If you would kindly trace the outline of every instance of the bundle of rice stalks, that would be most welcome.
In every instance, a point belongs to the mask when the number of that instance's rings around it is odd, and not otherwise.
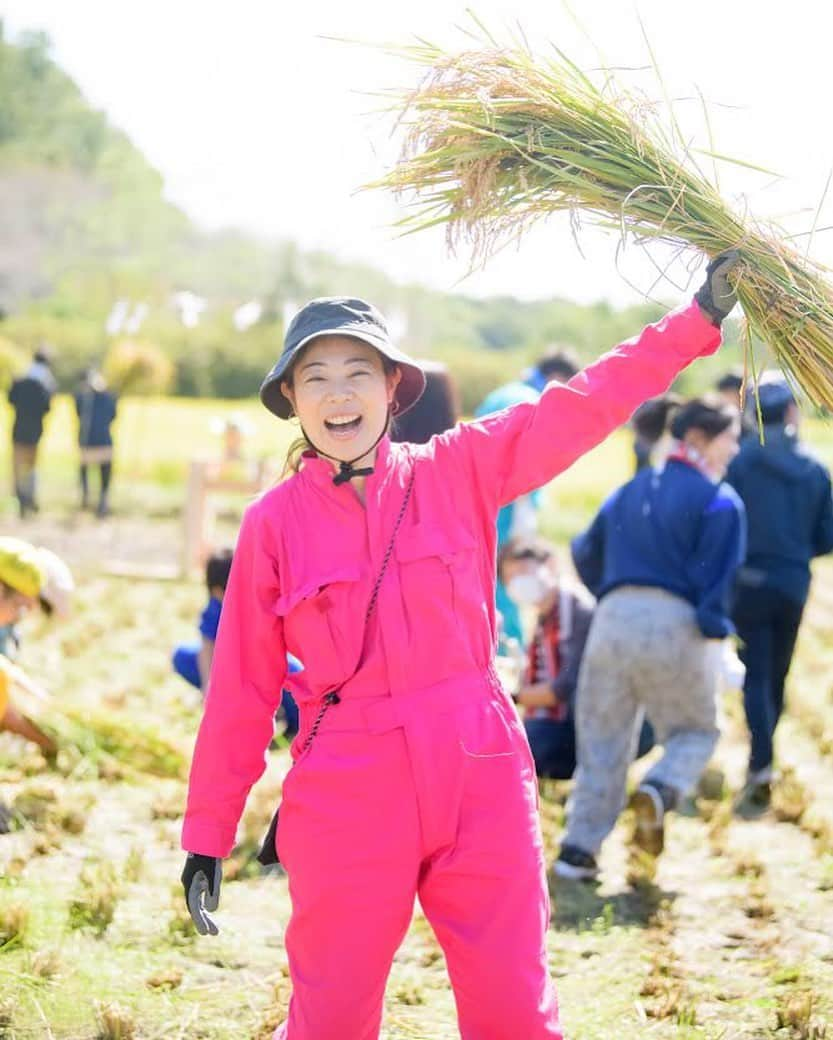
[[[181,778],[185,776],[187,763],[184,753],[153,727],[130,719],[122,720],[112,713],[101,711],[83,711],[53,702],[49,719],[40,721],[43,727],[61,748],[75,748],[84,759],[96,763],[105,769],[115,761],[129,771],[167,778]]]
[[[551,60],[537,60],[520,44],[505,49],[488,40],[484,48],[452,54],[426,43],[397,51],[429,69],[420,86],[405,96],[402,120],[409,133],[401,162],[376,185],[415,195],[416,210],[401,223],[406,232],[446,223],[451,247],[464,240],[472,244],[475,260],[483,261],[496,247],[522,234],[533,222],[556,211],[569,211],[576,229],[579,218],[646,240],[661,240],[684,250],[692,246],[711,256],[736,247],[741,258],[733,280],[750,329],[770,347],[787,374],[816,405],[833,405],[833,293],[821,267],[806,260],[776,230],[733,212],[697,164],[674,119],[666,130],[652,105],[620,88],[608,73],[600,87],[557,50]]]
[[[29,925],[29,909],[22,903],[5,898],[0,904],[0,949],[23,941]]]
[[[132,1012],[116,1003],[106,1003],[96,1002],[96,1040],[133,1040],[137,1036],[138,1028]]]
[[[117,904],[122,894],[120,880],[112,864],[108,860],[98,863],[88,863],[81,871],[78,891],[69,904],[68,913],[69,926],[73,929],[90,928],[98,937],[102,936],[113,920]]]

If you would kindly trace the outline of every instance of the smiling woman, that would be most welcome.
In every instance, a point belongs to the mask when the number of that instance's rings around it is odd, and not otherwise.
[[[402,378],[398,366],[368,344],[349,336],[326,335],[317,338],[305,347],[300,357],[281,384],[281,391],[290,403],[294,414],[298,416],[306,444],[319,454],[357,469],[372,469],[374,450],[388,429],[391,415],[398,414],[400,409],[395,399],[396,389]],[[364,476],[356,476],[354,486],[359,494],[363,492]]]
[[[494,606],[496,516],[500,507],[552,479],[624,421],[642,400],[663,391],[686,363],[717,348],[720,338],[719,276],[732,262],[724,257],[710,266],[710,279],[697,298],[563,385],[550,384],[537,403],[520,404],[473,423],[462,423],[423,444],[394,443],[386,436],[391,414],[414,405],[425,387],[424,372],[392,342],[380,312],[358,299],[313,300],[290,323],[282,355],[260,389],[263,403],[281,419],[297,413],[309,446],[296,473],[249,506],[238,538],[194,760],[182,841],[188,854],[182,878],[190,912],[201,934],[218,930],[205,911],[218,909],[221,858],[229,853],[249,787],[261,775],[284,683],[299,704],[299,732],[291,748],[293,762],[260,861],[281,861],[289,877],[293,907],[285,938],[293,986],[287,1021],[275,1033],[276,1040],[315,1040],[322,1037],[378,1038],[386,979],[418,898],[446,954],[462,1035],[490,1040],[561,1040],[558,1007],[547,963],[548,895],[534,766],[526,736],[494,668],[497,627]],[[285,676],[287,649],[305,664],[304,672]]]
[[[286,464],[296,472],[305,447],[338,464],[337,485],[355,478],[358,495],[363,496],[364,477],[373,471],[373,453],[388,430],[391,416],[401,414],[413,405],[425,389],[425,376],[421,368],[391,342],[383,316],[374,307],[356,298],[333,297],[310,301],[295,317],[288,328],[283,353],[261,387],[261,400],[271,412],[285,419],[296,413],[301,421],[303,440],[292,447]]]

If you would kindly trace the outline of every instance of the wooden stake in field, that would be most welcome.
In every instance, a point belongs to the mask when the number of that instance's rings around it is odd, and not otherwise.
[[[429,70],[418,88],[404,96],[402,120],[409,132],[404,156],[391,173],[374,185],[412,195],[416,208],[401,224],[407,232],[446,222],[450,244],[467,241],[481,260],[499,245],[522,234],[535,220],[562,209],[621,232],[701,250],[711,256],[733,247],[740,251],[735,286],[751,332],[770,347],[788,376],[815,405],[833,407],[833,291],[823,268],[802,257],[776,230],[734,212],[697,165],[675,125],[667,130],[644,100],[622,90],[608,74],[602,88],[558,51],[552,60],[537,60],[521,44],[505,50],[490,41],[486,48],[451,54],[425,43],[398,51]]]

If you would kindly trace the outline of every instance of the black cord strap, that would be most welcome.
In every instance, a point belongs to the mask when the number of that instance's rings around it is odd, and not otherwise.
[[[413,465],[402,503],[371,595],[365,616],[362,646],[363,651],[367,636],[369,621],[377,602],[382,581],[387,569],[393,550],[396,536],[406,511],[410,498],[415,475],[415,465]],[[301,755],[306,752],[316,735],[325,715],[329,708],[340,703],[341,698],[338,692],[334,690],[325,695],[322,705],[302,746]]]
[[[339,464],[339,471],[333,478],[334,485],[338,486],[347,482],[354,477],[372,475],[375,467],[354,468],[355,463],[369,454],[377,447],[388,431],[392,413],[389,405],[384,425],[381,432],[371,447],[360,455],[349,461],[344,461],[321,450],[312,442],[305,430],[301,427],[304,436],[309,444],[316,453]]]

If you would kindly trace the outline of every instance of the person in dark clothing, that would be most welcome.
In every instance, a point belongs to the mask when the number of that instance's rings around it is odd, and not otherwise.
[[[569,348],[559,347],[553,347],[540,357],[533,367],[524,373],[524,382],[539,393],[543,392],[549,382],[554,381],[561,383],[566,383],[576,375],[580,368],[578,361],[574,353]]]
[[[425,374],[426,386],[422,397],[403,415],[395,418],[390,439],[395,442],[426,443],[434,436],[452,428],[460,417],[459,397],[453,378],[446,365],[436,361],[420,360],[419,364]]]
[[[744,382],[742,369],[732,368],[717,379],[714,385],[714,389],[729,405],[741,409],[741,399]]]
[[[559,578],[555,547],[540,538],[514,538],[504,545],[498,555],[498,573],[510,596],[520,607],[533,607],[537,614],[536,625],[528,646],[527,661],[518,691],[513,698],[524,711],[524,725],[538,777],[565,780],[572,778],[576,765],[575,698],[581,661],[593,615],[594,601],[584,590]],[[646,721],[640,741],[638,757],[654,746],[650,726]]]
[[[727,479],[745,503],[748,520],[748,555],[737,575],[733,619],[741,641],[740,655],[746,667],[744,703],[751,740],[748,780],[743,798],[750,807],[765,809],[769,804],[773,779],[773,737],[784,706],[784,688],[811,580],[810,559],[833,551],[833,506],[829,471],[800,444],[797,434],[799,412],[789,384],[780,373],[767,373],[759,380],[757,395],[764,428],[763,445],[757,432],[744,438],[740,452],[729,468]],[[753,387],[747,395],[747,409],[753,417],[757,409]]]
[[[98,464],[100,471],[100,487],[97,514],[100,518],[109,514],[109,492],[112,475],[113,443],[111,429],[117,410],[116,398],[107,388],[103,377],[95,369],[90,369],[85,375],[75,396],[75,404],[79,422],[81,509],[89,509],[89,467]]]
[[[49,411],[56,384],[50,365],[50,356],[46,350],[39,350],[34,354],[32,363],[26,373],[12,382],[8,398],[14,410],[15,416],[12,433],[14,491],[18,500],[21,519],[25,518],[27,514],[38,510],[36,472],[38,448],[43,432],[45,415]]]

